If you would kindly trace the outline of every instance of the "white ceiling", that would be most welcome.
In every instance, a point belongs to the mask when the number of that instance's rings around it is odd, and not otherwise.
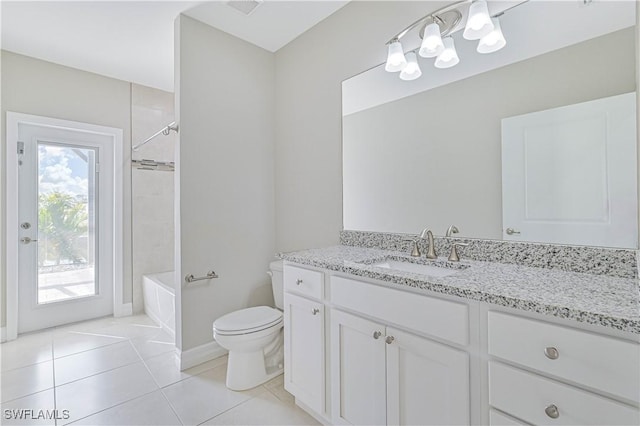
[[[182,13],[273,52],[280,48],[345,5],[349,1],[284,1],[266,0],[249,17],[228,6],[225,1],[194,2],[189,1],[1,1],[2,28],[2,49],[115,78],[173,92],[174,20]]]

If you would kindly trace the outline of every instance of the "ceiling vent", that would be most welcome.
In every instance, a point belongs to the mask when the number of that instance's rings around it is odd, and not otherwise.
[[[257,7],[262,4],[264,0],[231,0],[227,1],[227,5],[236,10],[242,13],[247,16],[254,12]]]

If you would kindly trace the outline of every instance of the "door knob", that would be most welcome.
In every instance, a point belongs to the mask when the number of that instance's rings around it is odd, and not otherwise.
[[[24,237],[20,240],[22,244],[28,244],[33,242],[37,242],[39,240],[35,239],[31,239],[30,237]]]
[[[507,235],[520,234],[520,231],[518,231],[512,228],[508,228],[507,227],[506,232]]]

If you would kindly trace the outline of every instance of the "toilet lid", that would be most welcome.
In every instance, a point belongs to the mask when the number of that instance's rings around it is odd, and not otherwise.
[[[257,331],[267,328],[282,321],[283,314],[279,310],[266,306],[258,306],[244,309],[232,312],[221,317],[214,322],[213,327],[216,331],[226,333],[233,333]]]

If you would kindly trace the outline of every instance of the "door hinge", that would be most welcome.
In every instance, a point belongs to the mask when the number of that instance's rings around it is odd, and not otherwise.
[[[19,155],[23,155],[24,153],[24,142],[20,141],[18,141],[17,144],[17,154]]]

